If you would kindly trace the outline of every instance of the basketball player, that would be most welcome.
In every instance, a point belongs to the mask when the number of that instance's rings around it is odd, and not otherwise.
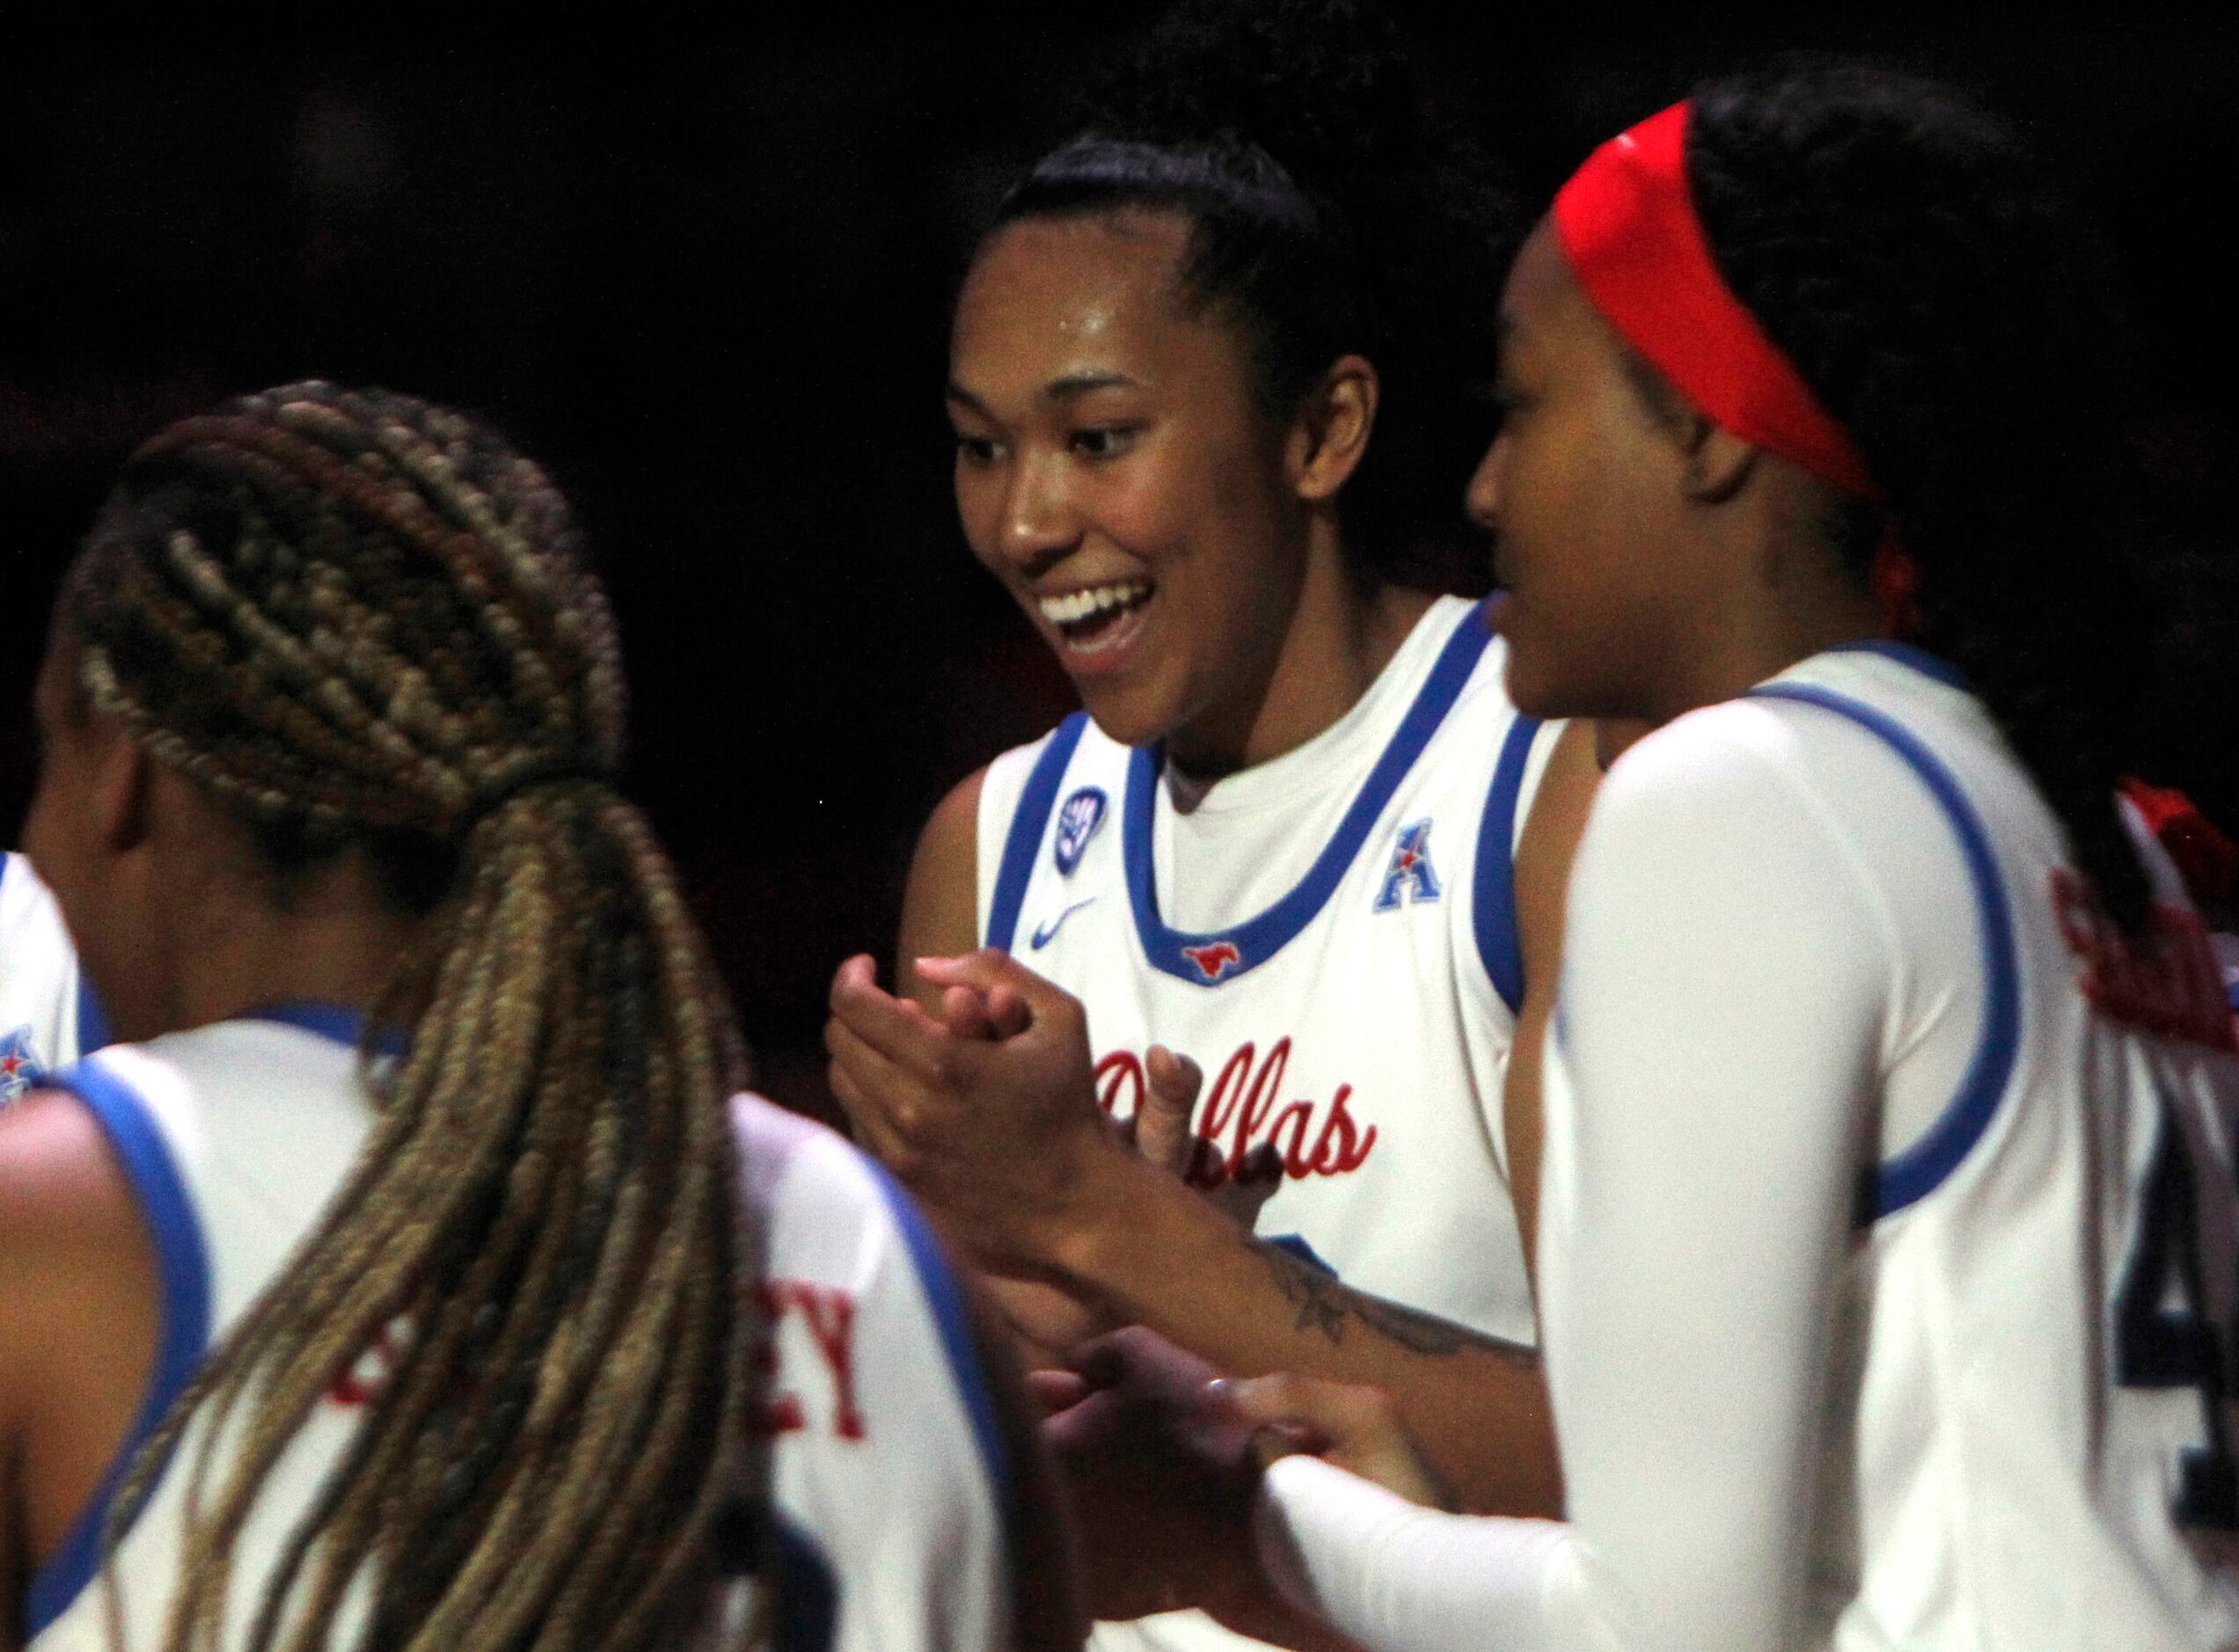
[[[106,1042],[99,1005],[80,979],[75,952],[52,896],[22,855],[0,853],[0,1108],[4,1108],[31,1087],[42,1074],[74,1062],[83,1051]]]
[[[2124,695],[2139,676],[2118,540],[2100,526],[2112,322],[2078,238],[2010,134],[1948,91],[1888,74],[1827,68],[1721,81],[1597,151],[1524,248],[1504,297],[1510,416],[1472,494],[1500,534],[1511,684],[1518,705],[1548,713],[1634,713],[1663,725],[1612,768],[1577,857],[1548,1081],[1541,1295],[1568,1496],[1566,1526],[1434,1514],[1307,1456],[1275,1464],[1259,1510],[1267,1552],[1301,1597],[1372,1648],[2207,1648],[2239,1645],[2239,1580],[2214,1562],[2239,1528],[2229,1337],[2238,1278],[2232,1036],[2202,930],[2157,852],[2143,861],[2115,801]],[[1313,1423],[1356,1464],[1427,1495],[1358,1393],[1283,1382],[1246,1394],[1256,1414]]]
[[[962,784],[936,811],[913,865],[899,954],[917,1003],[889,998],[857,959],[835,983],[832,1083],[860,1130],[990,1268],[1084,1306],[1087,1323],[1146,1322],[1230,1371],[1299,1366],[1386,1385],[1452,1480],[1487,1506],[1551,1512],[1558,1504],[1525,1251],[1537,1117],[1503,1118],[1509,1049],[1550,984],[1562,861],[1595,773],[1589,739],[1563,743],[1509,705],[1482,609],[1412,585],[1430,551],[1482,559],[1460,518],[1472,364],[1490,362],[1501,220],[1420,106],[1385,26],[1350,5],[1277,4],[1189,12],[1148,51],[1143,82],[1016,187],[977,252],[955,316],[949,391],[960,510],[975,554],[1009,588],[1075,682],[1087,711]],[[1156,1078],[1155,1043],[1192,1057],[1205,1077],[1196,1123],[1228,1176],[1270,1149],[1283,1173],[1249,1236],[1100,1129],[1095,1106],[1125,1117]],[[981,944],[1016,957],[994,990],[1087,1032],[1044,1067],[1004,1065],[1006,1046],[950,1039],[934,1021],[978,984],[931,962]],[[1235,1644],[1199,1618],[1100,1633],[1099,1644],[1199,1648]]]
[[[307,383],[250,397],[171,428],[130,461],[68,581],[38,689],[44,757],[26,834],[124,1042],[53,1076],[0,1119],[0,1641],[59,1648],[356,1644],[663,1648],[706,1643],[860,1648],[1078,1645],[1080,1636],[1018,1394],[982,1358],[953,1276],[908,1202],[837,1137],[733,1093],[741,1047],[665,861],[642,816],[617,793],[624,696],[616,634],[563,501],[540,471],[475,422],[401,396]]]

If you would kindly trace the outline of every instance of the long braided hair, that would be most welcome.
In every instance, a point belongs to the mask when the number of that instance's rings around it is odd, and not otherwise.
[[[671,873],[642,815],[611,786],[622,753],[625,692],[615,629],[563,500],[542,471],[471,419],[399,395],[311,382],[249,396],[166,429],[131,458],[72,573],[64,602],[91,702],[247,820],[279,878],[353,844],[369,855],[388,897],[426,917],[423,950],[406,962],[369,1027],[409,1029],[406,1053],[370,1073],[377,1107],[362,1154],[312,1233],[222,1344],[137,1462],[107,1530],[111,1553],[191,1423],[204,1428],[191,1463],[185,1549],[164,1645],[192,1652],[222,1644],[236,1541],[274,1466],[330,1383],[384,1341],[395,1364],[266,1583],[245,1644],[253,1648],[340,1645],[346,1600],[362,1600],[364,1648],[630,1648],[674,1645],[706,1626],[718,1587],[717,1539],[758,1489],[750,1414],[756,1319],[726,1100],[743,1075],[743,1048]],[[122,1635],[112,1566],[110,1634]]]
[[[2103,255],[2016,135],[1957,92],[1931,82],[1859,65],[1791,63],[1713,83],[1694,96],[1686,164],[1709,244],[1728,283],[1860,446],[1921,577],[1921,643],[1960,667],[2062,824],[2080,866],[2118,921],[2133,932],[2146,917],[2148,881],[2115,806],[2134,696],[2146,676],[2145,644],[2128,549],[2111,515],[2125,328]],[[1862,574],[1883,529],[1877,511],[1853,507],[1836,535]]]

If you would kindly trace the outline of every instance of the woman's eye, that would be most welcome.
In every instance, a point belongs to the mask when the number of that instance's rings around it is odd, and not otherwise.
[[[1073,432],[1068,443],[1078,455],[1093,459],[1113,457],[1126,450],[1137,434],[1132,427],[1109,426],[1091,428]]]
[[[961,462],[975,465],[991,464],[996,456],[996,443],[990,438],[958,433],[955,437],[957,457]]]

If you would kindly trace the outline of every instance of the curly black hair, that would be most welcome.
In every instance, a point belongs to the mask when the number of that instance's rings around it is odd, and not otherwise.
[[[1079,135],[1046,155],[1003,201],[987,234],[1018,220],[1099,214],[1133,207],[1182,213],[1192,225],[1182,281],[1197,304],[1221,306],[1250,340],[1261,405],[1287,417],[1339,355],[1357,352],[1375,363],[1383,386],[1375,437],[1340,501],[1348,551],[1385,579],[1437,588],[1482,589],[1490,573],[1483,539],[1462,518],[1462,490],[1498,427],[1486,389],[1496,369],[1497,292],[1522,230],[1511,195],[1466,136],[1435,115],[1390,19],[1358,0],[1186,0],[1150,36],[1132,59],[1086,97]]]
[[[1929,81],[1858,65],[1789,63],[1708,84],[1693,97],[1686,160],[1695,205],[1720,273],[1863,453],[1901,542],[1921,567],[1921,644],[1961,669],[2065,829],[2075,859],[2117,922],[2133,931],[2145,920],[2148,885],[2115,801],[2133,698],[2145,673],[2145,637],[2124,539],[2110,527],[2125,331],[2104,256],[2015,134],[1957,92]],[[1884,526],[1881,509],[1853,502],[1841,507],[1835,537],[1862,574]]]

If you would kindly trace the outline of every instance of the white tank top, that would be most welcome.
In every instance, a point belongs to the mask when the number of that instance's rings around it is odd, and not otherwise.
[[[1272,1142],[1286,1173],[1257,1217],[1256,1231],[1321,1261],[1350,1285],[1526,1346],[1536,1341],[1533,1309],[1507,1180],[1500,1096],[1523,979],[1514,919],[1512,852],[1554,734],[1510,705],[1501,681],[1504,652],[1477,605],[1448,597],[1433,604],[1367,692],[1338,722],[1291,753],[1197,789],[1163,769],[1159,751],[1121,747],[1080,716],[991,765],[977,817],[981,933],[1083,1000],[1104,1105],[1125,1117],[1141,1093],[1143,1051],[1157,1042],[1194,1056],[1205,1074],[1196,1126],[1226,1158]],[[1253,1645],[1192,1612],[1098,1629],[1098,1647],[1233,1648]]]
[[[782,1564],[779,1647],[864,1652],[874,1648],[985,1648],[1005,1641],[1009,1612],[1008,1469],[955,1283],[921,1218],[886,1176],[832,1133],[745,1095],[734,1101],[750,1210],[757,1226],[775,1346],[770,1473]],[[330,1005],[300,1005],[102,1052],[48,1079],[79,1096],[106,1132],[146,1218],[157,1256],[164,1312],[156,1369],[128,1442],[62,1545],[30,1583],[25,1629],[33,1652],[106,1652],[103,1590],[97,1576],[102,1526],[123,1472],[205,1356],[283,1265],[349,1171],[371,1116],[357,1061],[358,1018]],[[377,1380],[378,1356],[369,1356],[317,1406],[266,1486],[238,1545],[225,1645],[239,1645],[281,1546],[348,1440],[365,1382]],[[128,1648],[156,1645],[172,1593],[188,1471],[203,1436],[194,1424],[119,1548]]]
[[[4,1107],[47,1073],[73,1063],[84,1051],[106,1042],[99,1009],[80,976],[75,952],[55,903],[25,857],[0,852],[0,1107]]]
[[[2121,944],[2081,892],[2060,827],[1979,705],[1942,662],[1900,646],[1866,642],[1815,655],[1747,696],[1682,717],[1628,750],[1605,779],[1573,870],[1558,1015],[1548,1047],[1540,1265],[1547,1368],[1563,1457],[1568,1524],[1468,1518],[1422,1510],[1308,1458],[1277,1465],[1262,1506],[1270,1553],[1294,1556],[1335,1623],[1386,1652],[1609,1648],[1764,1652],[2195,1652],[2239,1646],[2234,1327],[2239,1323],[2238,1060],[2207,937],[2157,852],[2147,852],[2163,896],[2150,950]]]

